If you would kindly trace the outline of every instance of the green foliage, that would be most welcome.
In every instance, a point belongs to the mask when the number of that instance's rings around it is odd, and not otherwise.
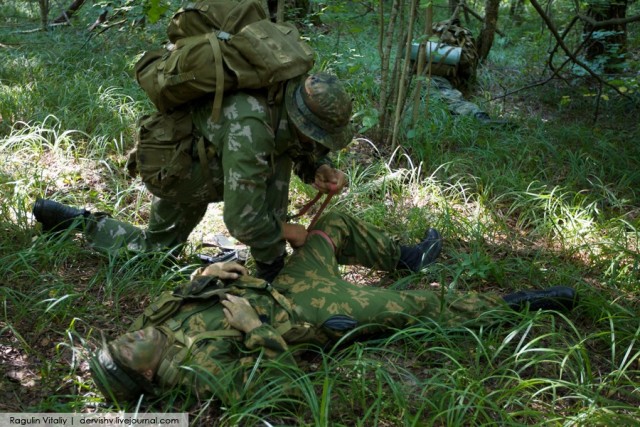
[[[121,334],[156,294],[189,276],[189,253],[176,264],[162,254],[109,256],[96,252],[76,233],[42,236],[29,210],[39,195],[106,213],[142,226],[147,222],[150,197],[139,181],[131,181],[124,172],[127,153],[134,145],[136,119],[152,107],[133,79],[132,68],[142,51],[164,40],[164,1],[100,3],[130,17],[148,16],[146,29],[126,24],[89,37],[84,29],[95,20],[95,8],[83,9],[71,26],[21,34],[22,29],[38,27],[38,7],[28,2],[6,2],[0,5],[7,27],[1,28],[3,60],[0,64],[0,336],[2,363],[4,408],[13,411],[189,411],[193,425],[547,425],[633,425],[640,416],[637,390],[640,386],[640,262],[638,200],[640,150],[637,117],[638,75],[623,73],[608,81],[627,96],[621,97],[609,87],[596,98],[597,88],[580,79],[556,81],[501,97],[543,75],[549,38],[527,8],[521,28],[500,19],[508,37],[498,37],[489,62],[480,70],[477,87],[467,95],[494,116],[509,119],[516,127],[480,126],[471,118],[451,116],[441,102],[422,97],[418,125],[401,124],[400,146],[392,152],[375,138],[375,127],[380,123],[375,2],[340,0],[315,9],[324,27],[306,23],[303,31],[317,51],[317,67],[338,73],[354,97],[357,141],[336,155],[336,164],[349,175],[349,192],[334,199],[330,208],[344,210],[390,231],[406,244],[419,242],[427,226],[435,226],[445,237],[442,259],[427,271],[411,275],[387,274],[345,266],[345,276],[364,285],[449,292],[506,292],[562,284],[579,289],[581,306],[569,315],[545,312],[515,314],[500,309],[482,316],[507,321],[491,329],[471,324],[447,326],[430,319],[417,319],[413,327],[361,343],[306,351],[298,367],[262,360],[240,397],[229,394],[225,405],[175,391],[140,404],[106,403],[89,376],[85,360],[102,338]],[[316,192],[296,179],[291,190],[292,213]],[[571,13],[572,3],[554,3],[559,15]],[[637,29],[629,24],[631,47],[638,38]],[[215,221],[204,232],[226,232]],[[602,104],[596,123],[593,115],[596,100]]]

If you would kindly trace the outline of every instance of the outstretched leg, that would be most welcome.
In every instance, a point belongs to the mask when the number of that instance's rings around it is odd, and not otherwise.
[[[386,271],[392,271],[396,269],[407,269],[413,271],[418,271],[435,261],[441,251],[442,241],[440,234],[433,228],[428,229],[422,242],[414,246],[401,245],[382,230],[369,224],[343,213],[331,212],[319,220],[314,230],[312,229],[310,239],[316,233],[334,246],[337,263],[345,265],[360,265]]]
[[[37,220],[42,223],[43,231],[48,232],[58,232],[68,229],[82,229],[87,239],[94,248],[106,252],[117,252],[121,250],[129,250],[135,252],[170,251],[177,256],[183,245],[187,240],[189,235],[201,220],[207,210],[207,203],[177,203],[154,197],[151,208],[149,227],[146,230],[128,223],[116,220],[103,213],[93,213],[84,209],[78,209],[53,201],[39,198],[34,205],[33,212]]]
[[[207,203],[177,203],[154,197],[151,207],[149,225],[147,229],[142,229],[130,224],[119,221],[109,217],[104,217],[88,223],[85,232],[88,239],[95,248],[106,251],[113,251],[125,248],[134,252],[145,252],[170,250],[174,255],[178,255],[183,245],[187,240],[189,235],[202,219],[207,209]]]

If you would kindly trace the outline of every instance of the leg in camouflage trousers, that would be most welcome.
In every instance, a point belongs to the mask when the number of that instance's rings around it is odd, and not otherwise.
[[[162,197],[154,196],[150,209],[149,226],[145,229],[108,217],[98,217],[93,221],[88,221],[84,234],[95,249],[112,252],[124,249],[137,253],[170,250],[173,255],[177,256],[193,230],[204,217],[209,203],[222,201],[223,189],[222,185],[223,179],[219,158],[213,157],[207,164],[209,171],[203,174],[202,165],[199,161],[194,161],[188,176],[175,182],[163,189],[150,187],[151,192]]]
[[[293,301],[295,315],[300,316],[297,320],[317,325],[323,324],[334,315],[347,315],[360,325],[373,323],[361,333],[378,332],[389,327],[400,328],[413,324],[416,316],[433,318],[439,323],[459,325],[469,320],[474,320],[481,314],[495,308],[507,308],[499,295],[468,293],[462,294],[442,293],[438,291],[400,291],[369,287],[361,287],[342,280],[338,264],[357,264],[388,271],[394,270],[399,260],[399,244],[377,228],[357,220],[349,215],[331,212],[321,219],[316,227],[326,235],[311,233],[305,245],[296,252],[274,282],[274,286]],[[329,238],[336,249],[330,244]]]
[[[450,112],[454,115],[475,117],[479,115],[486,115],[486,113],[476,104],[466,100],[461,92],[455,88],[447,78],[439,76],[431,76],[432,91],[435,97],[446,104]]]
[[[163,251],[170,250],[172,254],[177,256],[192,230],[196,227],[203,217],[207,208],[207,204],[197,203],[177,203],[154,197],[151,208],[149,225],[147,229],[143,229],[130,224],[107,217],[99,218],[95,221],[88,221],[85,235],[94,248],[108,252],[114,252],[125,249],[136,253],[143,252]]]

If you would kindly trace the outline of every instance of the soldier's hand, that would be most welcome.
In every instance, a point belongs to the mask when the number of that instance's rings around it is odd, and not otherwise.
[[[215,263],[208,266],[199,274],[209,276],[215,276],[223,280],[232,279],[236,279],[242,275],[248,274],[247,269],[243,266],[235,262],[218,262],[220,263]]]
[[[225,298],[221,302],[224,307],[223,310],[225,316],[230,325],[234,328],[246,333],[248,333],[262,325],[262,324],[255,310],[246,298],[241,297],[230,294],[225,294]]]
[[[332,192],[337,194],[340,193],[347,183],[346,175],[340,170],[330,167],[329,165],[323,164],[316,171],[313,186],[322,193],[327,194]]]
[[[298,248],[304,245],[306,241],[308,232],[305,227],[299,224],[295,224],[285,223],[283,226],[283,236],[286,241],[294,248]]]

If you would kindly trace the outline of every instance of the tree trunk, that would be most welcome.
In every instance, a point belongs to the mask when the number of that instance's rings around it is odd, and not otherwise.
[[[586,40],[586,59],[593,61],[601,57],[605,59],[604,64],[604,72],[611,73],[618,71],[619,65],[623,62],[626,49],[626,42],[627,38],[626,23],[605,25],[595,28],[592,24],[587,22],[584,27],[583,34]],[[625,19],[628,0],[610,0],[605,2],[599,2],[591,1],[587,15],[597,21],[605,21],[613,19]],[[606,32],[611,34],[604,34]]]
[[[67,23],[73,14],[83,5],[85,0],[74,0],[67,10],[61,13],[61,15],[54,19],[53,23]]]
[[[285,0],[278,0],[277,2],[276,17],[276,23],[280,23],[284,22],[284,18]]]
[[[40,8],[41,28],[42,30],[46,30],[48,25],[48,16],[50,9],[50,4],[49,0],[38,0],[39,8]]]
[[[297,21],[305,19],[309,19],[314,25],[320,25],[321,23],[318,16],[309,16],[312,11],[311,8],[312,4],[310,0],[266,0],[266,4],[268,5],[268,10],[271,20],[275,22],[278,20],[278,13],[281,13],[283,21],[292,20]],[[280,7],[281,12],[278,11]],[[284,12],[286,9],[286,15]]]
[[[485,13],[484,22],[478,38],[478,43],[477,47],[478,51],[479,61],[482,62],[488,57],[494,38],[496,30],[498,17],[500,0],[485,0]]]
[[[517,26],[521,25],[524,21],[523,14],[525,5],[524,0],[511,0],[509,11],[509,16],[512,21]]]

